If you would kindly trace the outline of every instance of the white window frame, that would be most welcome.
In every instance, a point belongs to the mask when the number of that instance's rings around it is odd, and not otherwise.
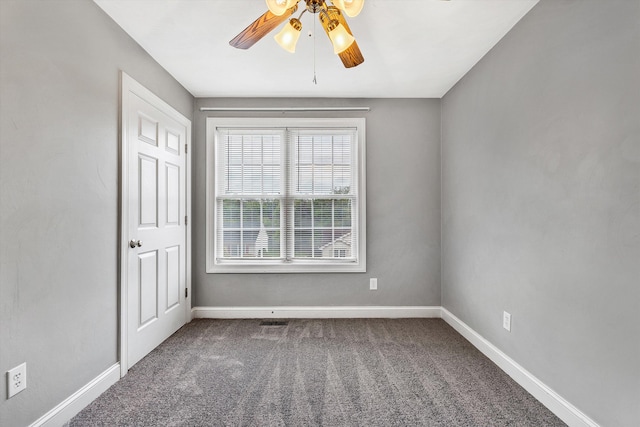
[[[209,117],[206,122],[206,273],[289,273],[366,272],[366,167],[365,118],[233,118]],[[353,158],[357,183],[357,209],[358,215],[353,225],[356,237],[354,244],[358,252],[354,260],[349,262],[333,259],[313,259],[305,260],[299,259],[286,261],[262,259],[251,262],[246,261],[218,260],[215,253],[218,218],[216,206],[216,166],[217,128],[235,128],[243,128],[352,128],[356,129],[356,152]]]

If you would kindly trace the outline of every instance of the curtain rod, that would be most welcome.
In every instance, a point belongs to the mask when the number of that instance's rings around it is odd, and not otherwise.
[[[370,111],[370,107],[201,107],[199,111],[236,112],[300,112],[323,111]]]

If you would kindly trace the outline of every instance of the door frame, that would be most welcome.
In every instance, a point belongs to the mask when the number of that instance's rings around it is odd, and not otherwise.
[[[119,215],[119,243],[118,258],[119,280],[118,288],[119,298],[119,348],[120,378],[124,377],[128,371],[128,299],[127,295],[128,279],[128,268],[129,214],[128,172],[129,160],[129,145],[134,142],[128,140],[128,122],[129,112],[131,107],[128,94],[133,93],[176,121],[185,126],[186,130],[186,163],[186,208],[185,215],[187,215],[185,248],[186,252],[186,287],[188,296],[185,300],[185,323],[192,321],[191,284],[191,226],[192,222],[191,207],[191,131],[191,121],[156,95],[128,75],[124,71],[120,71],[120,83],[119,104],[120,108],[119,123],[119,202],[120,206]]]

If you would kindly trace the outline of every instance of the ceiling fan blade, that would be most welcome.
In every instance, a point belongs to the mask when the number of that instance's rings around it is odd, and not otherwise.
[[[355,40],[346,50],[338,54],[345,68],[352,68],[364,62],[364,58]],[[327,13],[331,19],[335,19],[342,24],[350,35],[353,35],[344,17],[338,8],[334,6],[327,7]],[[321,19],[322,26],[327,34],[329,33],[328,27],[329,21]]]
[[[289,18],[297,9],[297,3],[280,16],[275,15],[269,11],[266,12],[258,18],[228,43],[232,46],[241,49],[247,49],[252,46],[267,34]]]

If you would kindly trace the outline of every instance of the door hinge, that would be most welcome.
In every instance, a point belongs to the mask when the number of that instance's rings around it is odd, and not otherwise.
[[[188,152],[188,144],[185,144],[185,154],[189,153]]]
[[[188,216],[185,216],[185,222],[184,220],[186,226],[187,224],[188,226]]]
[[[188,296],[188,288],[185,288],[185,298],[189,297]]]

